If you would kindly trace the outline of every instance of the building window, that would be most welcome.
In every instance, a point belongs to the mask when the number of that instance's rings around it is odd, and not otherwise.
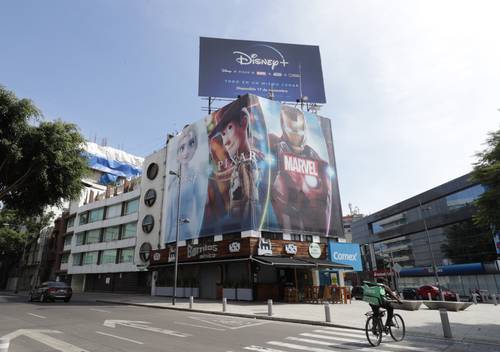
[[[128,215],[134,213],[135,213],[138,211],[139,203],[139,199],[133,199],[135,200],[131,200],[125,203],[124,214],[124,215]]]
[[[73,227],[74,226],[75,218],[76,216],[74,215],[72,216],[70,216],[67,221],[67,228]]]
[[[149,189],[146,193],[144,198],[144,202],[147,206],[151,206],[155,203],[156,199],[156,191],[153,189]]]
[[[139,255],[142,261],[145,262],[149,261],[150,255],[152,248],[151,244],[147,242],[146,242],[142,244],[140,248]]]
[[[106,250],[102,251],[100,260],[100,264],[114,264],[116,263],[117,253],[117,249],[112,249],[110,250]]]
[[[63,253],[61,256],[60,262],[61,264],[65,264],[68,263],[69,259],[69,253]]]
[[[159,169],[158,164],[154,163],[152,163],[148,166],[147,171],[147,177],[151,180],[155,179],[158,173]]]
[[[387,218],[371,223],[373,235],[374,234],[375,234],[392,229],[396,228],[403,225],[407,224],[406,213],[407,212],[401,212],[403,213],[396,214]]]
[[[281,240],[282,238],[282,234],[280,233],[264,231],[262,231],[262,238],[273,240]]]
[[[483,194],[485,190],[482,185],[476,185],[449,195],[446,198],[447,206],[449,210],[453,210],[461,208],[472,204],[476,200]]]
[[[91,230],[86,232],[85,244],[99,243],[100,241],[100,229],[94,229],[96,230]]]
[[[73,254],[73,266],[81,266],[82,264],[82,253],[75,253],[77,254]]]
[[[64,248],[66,246],[70,246],[71,244],[73,235],[71,234],[64,236],[64,246],[63,244]]]
[[[305,242],[313,242],[313,236],[311,235],[305,235]]]
[[[291,234],[290,237],[291,235],[291,240],[294,241],[301,241],[301,235],[299,234]]]
[[[79,215],[79,225],[86,224],[88,223],[88,212],[86,212]]]
[[[104,207],[100,207],[102,208],[95,209],[90,211],[89,216],[89,220],[88,220],[90,223],[98,221],[103,220],[104,216]]]
[[[120,204],[122,203],[111,206],[108,206],[106,209],[106,219],[109,219],[121,216],[122,204]]]
[[[129,263],[133,262],[134,256],[134,251],[135,253],[134,247],[130,247],[132,248],[128,248],[120,249],[119,259],[119,263]]]
[[[142,224],[142,228],[145,233],[149,233],[153,230],[154,224],[154,217],[151,215],[146,215],[143,219]]]
[[[120,238],[124,239],[127,238],[136,237],[137,233],[137,222],[133,222],[131,223],[130,223],[123,225],[123,230],[122,237]]]
[[[94,252],[87,252],[83,254],[83,265],[90,265],[97,264],[98,256],[98,252],[96,251],[92,251]]]
[[[85,238],[85,233],[83,232],[81,232],[76,234],[76,245],[79,246],[84,244]]]
[[[103,242],[108,242],[116,240],[120,239],[119,238],[119,233],[120,227],[118,226],[112,226],[114,227],[109,227],[104,229],[103,234]]]

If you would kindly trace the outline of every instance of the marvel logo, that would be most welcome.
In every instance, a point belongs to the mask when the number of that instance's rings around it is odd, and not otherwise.
[[[318,164],[316,160],[311,160],[302,158],[289,154],[284,154],[283,160],[284,162],[284,170],[299,173],[305,175],[314,176],[318,176]]]

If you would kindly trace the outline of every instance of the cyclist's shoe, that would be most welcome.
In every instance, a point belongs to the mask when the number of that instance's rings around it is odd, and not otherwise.
[[[395,326],[394,322],[392,321],[388,322],[384,325],[387,327],[390,327]]]

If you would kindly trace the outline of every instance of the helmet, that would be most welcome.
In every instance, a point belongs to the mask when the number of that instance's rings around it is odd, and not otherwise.
[[[284,138],[288,143],[291,148],[294,152],[303,152],[306,141],[305,135],[306,127],[306,121],[303,112],[287,105],[283,105],[281,109],[280,120]]]

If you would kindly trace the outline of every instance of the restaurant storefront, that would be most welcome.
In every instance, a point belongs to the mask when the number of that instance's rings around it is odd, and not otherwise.
[[[260,300],[273,299],[277,301],[300,301],[309,287],[317,287],[321,285],[319,271],[323,269],[352,269],[347,265],[327,261],[327,245],[323,243],[265,239],[252,237],[242,238],[237,237],[219,241],[201,239],[196,243],[189,243],[185,246],[179,247],[178,277],[176,297],[197,297],[211,299],[219,299],[224,298],[242,300]],[[171,296],[173,292],[175,253],[175,245],[162,249],[152,251],[150,269],[156,274],[152,290],[153,295]]]

